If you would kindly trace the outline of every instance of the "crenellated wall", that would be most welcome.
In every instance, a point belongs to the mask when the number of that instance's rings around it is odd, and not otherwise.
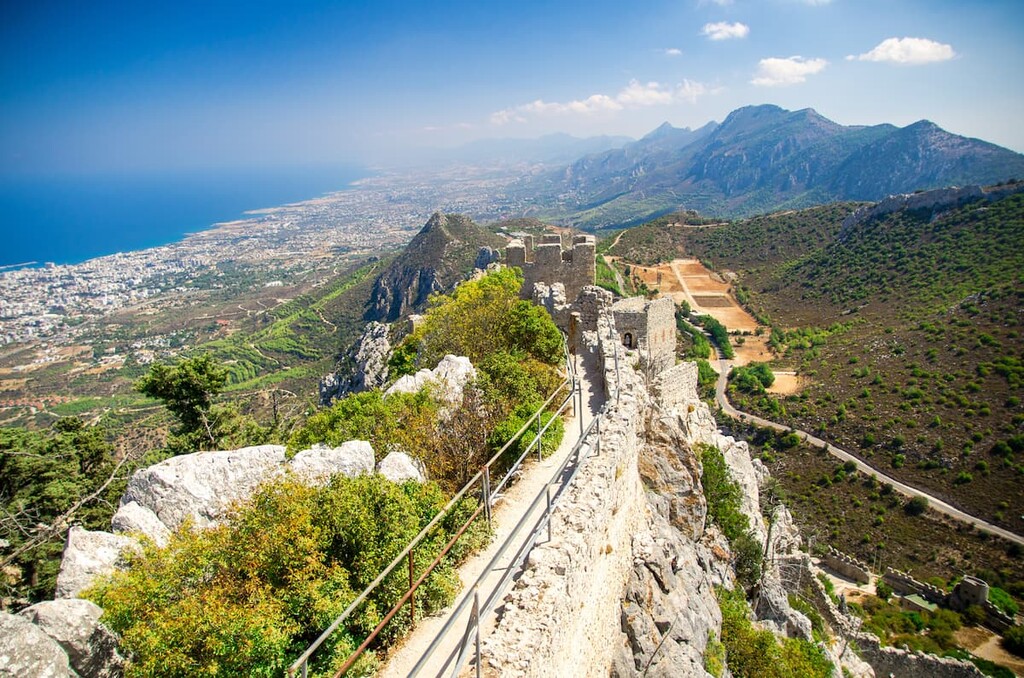
[[[506,265],[520,268],[524,273],[523,299],[533,298],[535,283],[543,283],[550,286],[556,283],[562,284],[566,300],[570,303],[574,301],[586,285],[593,285],[596,277],[596,241],[592,235],[577,235],[568,249],[562,249],[561,238],[558,234],[544,234],[539,244],[534,245],[533,237],[512,240],[506,248]]]

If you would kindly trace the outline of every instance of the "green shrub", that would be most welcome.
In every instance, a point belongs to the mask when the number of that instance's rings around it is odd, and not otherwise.
[[[122,648],[132,655],[128,676],[188,676],[207,674],[230,676],[280,676],[291,661],[326,627],[444,505],[444,496],[435,484],[393,484],[377,474],[352,478],[336,475],[326,487],[310,487],[288,477],[263,485],[248,502],[237,505],[224,525],[198,531],[185,524],[174,533],[166,548],[149,547],[131,559],[129,569],[111,575],[84,594],[105,609],[103,621],[122,637]],[[358,609],[357,614],[314,655],[316,671],[336,667],[379,620],[408,584],[408,572],[401,568]],[[416,594],[417,616],[436,610],[451,602],[458,583],[453,567],[484,541],[484,528],[476,524]],[[416,550],[416,568],[421,572],[474,507],[468,499]],[[386,629],[379,644],[393,643],[409,626],[408,610],[403,609]]]
[[[741,489],[731,478],[722,453],[716,447],[700,444],[698,450],[702,465],[702,483],[707,503],[708,515],[721,530],[729,542],[733,555],[737,579],[745,586],[752,586],[760,579],[762,554],[760,545],[751,532],[748,517],[741,511]]]
[[[1012,653],[1020,657],[1024,657],[1024,626],[1017,625],[1008,629],[1003,633],[1002,642],[1003,647]]]
[[[726,664],[732,675],[738,678],[783,678],[796,677],[807,678],[832,676],[833,666],[821,648],[811,642],[794,638],[777,639],[770,631],[754,627],[749,618],[749,608],[741,591],[729,591],[717,587],[716,592],[722,614],[722,642],[725,647]]]
[[[912,498],[905,504],[904,509],[907,514],[913,516],[918,516],[924,513],[928,509],[929,505],[927,498],[920,496],[916,496]]]

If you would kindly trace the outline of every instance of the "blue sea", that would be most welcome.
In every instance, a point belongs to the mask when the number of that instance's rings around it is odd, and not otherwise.
[[[156,246],[181,240],[186,234],[207,229],[215,223],[241,218],[245,211],[305,200],[346,188],[354,181],[369,175],[367,171],[355,166],[161,173],[125,175],[0,178],[0,267],[31,263],[75,264],[98,256]]]

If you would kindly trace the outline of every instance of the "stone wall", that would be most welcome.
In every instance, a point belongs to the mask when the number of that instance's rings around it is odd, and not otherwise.
[[[909,595],[916,594],[920,595],[926,600],[937,605],[944,605],[948,594],[943,590],[933,585],[918,581],[909,574],[889,567],[881,578],[897,593],[901,595]]]
[[[500,609],[500,623],[482,642],[483,668],[490,674],[506,676],[608,675],[615,648],[607,640],[618,636],[620,625],[620,596],[633,563],[629,555],[633,538],[645,517],[646,504],[636,462],[646,398],[638,376],[632,368],[622,371],[618,402],[610,402],[601,423],[600,453],[590,457],[560,501],[552,517],[552,539],[534,546],[522,575]],[[614,361],[615,342],[590,332],[591,359],[606,364]]]
[[[656,379],[653,386],[654,395],[664,408],[673,408],[685,403],[693,404],[694,395],[697,391],[698,383],[698,368],[696,362],[682,362],[667,370],[662,372]]]
[[[566,298],[570,303],[576,299],[585,286],[594,284],[596,276],[596,241],[592,235],[576,235],[569,249],[563,249],[560,235],[547,233],[535,247],[532,237],[512,240],[506,248],[506,264],[521,268],[524,275],[523,298],[528,299],[533,298],[533,288],[536,283],[554,284],[560,282],[563,286]]]
[[[871,666],[877,676],[928,676],[932,678],[979,678],[984,675],[971,663],[964,661],[890,647],[883,647],[876,636],[859,630],[861,621],[839,610],[815,575],[815,571],[808,558],[804,557],[789,559],[786,564],[791,574],[785,580],[793,592],[802,594],[822,616],[834,633],[856,649],[857,654]]]
[[[841,575],[856,582],[864,584],[870,582],[870,573],[867,565],[848,555],[840,552],[829,545],[827,552],[822,557],[822,562],[829,568]]]
[[[656,375],[671,367],[675,361],[676,338],[675,305],[671,299],[666,297],[648,301],[642,297],[631,297],[616,302],[612,307],[616,328],[620,341],[627,349],[636,351],[643,365],[650,370],[651,374]]]

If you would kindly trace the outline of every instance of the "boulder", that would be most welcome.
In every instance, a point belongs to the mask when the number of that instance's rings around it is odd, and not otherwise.
[[[59,645],[38,627],[25,618],[0,611],[0,678],[65,678],[72,675],[67,654],[63,651]]]
[[[122,555],[126,550],[139,548],[139,543],[129,537],[101,531],[88,531],[76,525],[69,530],[57,579],[55,594],[55,598],[72,598],[77,596],[80,591],[88,587],[98,575],[111,573],[122,559]]]
[[[341,446],[333,448],[321,444],[300,452],[291,460],[290,467],[295,473],[308,480],[321,480],[337,473],[342,473],[349,477],[373,473],[375,460],[374,452],[369,442],[356,440],[344,442]]]
[[[450,355],[446,355],[433,370],[423,369],[412,375],[406,375],[397,380],[385,393],[385,397],[397,393],[417,393],[428,385],[432,387],[434,395],[441,401],[451,404],[461,401],[465,385],[476,378],[476,371],[469,358]]]
[[[140,534],[149,538],[158,546],[165,546],[170,536],[170,530],[164,525],[153,511],[135,501],[131,501],[121,506],[112,518],[111,524],[113,533]]]
[[[62,599],[42,602],[20,611],[20,615],[34,624],[57,643],[66,654],[74,671],[90,678],[112,678],[123,674],[125,659],[118,653],[117,636],[99,621],[103,610],[92,602],[81,599]]]
[[[410,480],[422,483],[426,479],[422,464],[404,452],[398,451],[392,451],[377,465],[377,471],[391,482],[402,483]]]
[[[132,477],[121,500],[122,506],[135,502],[153,512],[168,529],[174,530],[187,518],[192,520],[197,527],[209,527],[220,519],[231,502],[250,495],[256,487],[281,469],[285,463],[285,447],[277,445],[262,445],[231,451],[200,452],[177,456],[136,472]]]

